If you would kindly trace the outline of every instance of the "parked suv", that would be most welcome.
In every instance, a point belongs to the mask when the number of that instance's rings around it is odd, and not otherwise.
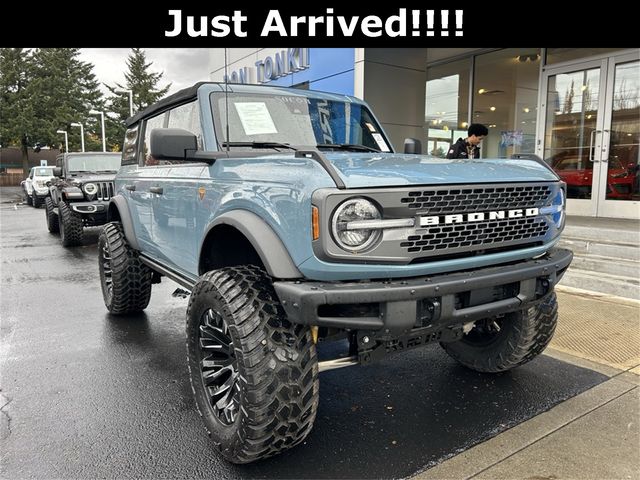
[[[107,220],[107,208],[114,191],[113,179],[120,165],[121,153],[114,153],[83,152],[60,154],[56,160],[56,167],[53,172],[55,179],[49,185],[50,196],[45,199],[46,218],[48,230],[53,233],[60,232],[62,244],[66,247],[81,245],[83,238],[83,231],[84,227],[103,225]]]
[[[49,196],[49,188],[46,183],[53,179],[53,167],[47,166],[41,166],[37,167],[32,167],[27,178],[21,183],[27,204],[38,208],[44,202],[45,198]]]
[[[105,305],[112,314],[138,313],[149,304],[152,284],[165,276],[191,291],[186,322],[188,368],[197,406],[216,447],[231,462],[246,463],[275,454],[302,442],[312,428],[318,405],[318,371],[375,361],[390,353],[439,342],[448,354],[465,366],[480,372],[503,372],[534,359],[548,345],[557,323],[557,304],[554,288],[573,258],[570,251],[555,248],[564,224],[565,186],[547,165],[531,159],[490,159],[452,160],[396,152],[369,107],[355,97],[274,87],[201,83],[156,103],[128,120],[121,167],[115,181],[116,192],[109,205],[109,220],[99,239],[99,268]],[[342,357],[318,362],[315,343],[335,340],[346,346]]]

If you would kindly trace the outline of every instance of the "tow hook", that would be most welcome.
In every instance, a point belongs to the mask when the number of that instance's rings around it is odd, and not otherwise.
[[[475,324],[475,322],[468,322],[463,325],[463,334],[468,334],[473,328]]]

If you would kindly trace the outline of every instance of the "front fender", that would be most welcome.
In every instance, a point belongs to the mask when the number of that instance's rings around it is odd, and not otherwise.
[[[66,200],[84,200],[85,198],[84,194],[80,188],[73,186],[66,186],[61,188],[62,198]]]
[[[130,246],[135,250],[139,251],[140,249],[135,233],[133,222],[126,200],[122,195],[118,194],[110,199],[108,211],[108,221],[120,221],[122,225],[125,237]]]
[[[267,223],[257,215],[247,210],[233,210],[220,215],[207,229],[200,244],[199,253],[200,258],[204,242],[211,230],[221,224],[232,226],[242,233],[249,241],[260,257],[266,269],[268,274],[276,278],[285,279],[301,278],[303,276],[296,266],[281,240]]]

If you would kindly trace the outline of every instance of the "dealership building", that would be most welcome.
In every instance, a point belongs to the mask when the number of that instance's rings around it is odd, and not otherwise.
[[[582,48],[545,48],[475,49],[441,48],[407,49],[351,48],[279,48],[257,49],[210,49],[210,79],[222,82],[226,75],[230,82],[274,85],[342,93],[364,99],[371,107],[398,151],[402,151],[406,137],[421,139],[424,153],[443,157],[452,143],[465,136],[469,123],[481,123],[489,127],[489,136],[483,141],[481,155],[488,158],[536,155],[550,164],[568,184],[568,213],[573,215],[640,219],[640,49]]]

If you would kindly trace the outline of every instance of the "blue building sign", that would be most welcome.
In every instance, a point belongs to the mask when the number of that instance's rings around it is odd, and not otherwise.
[[[335,48],[331,49],[321,48],[288,48],[276,52],[257,61],[251,66],[245,66],[232,71],[225,79],[232,83],[250,83],[307,88],[351,95],[354,91],[354,74],[355,48]]]

